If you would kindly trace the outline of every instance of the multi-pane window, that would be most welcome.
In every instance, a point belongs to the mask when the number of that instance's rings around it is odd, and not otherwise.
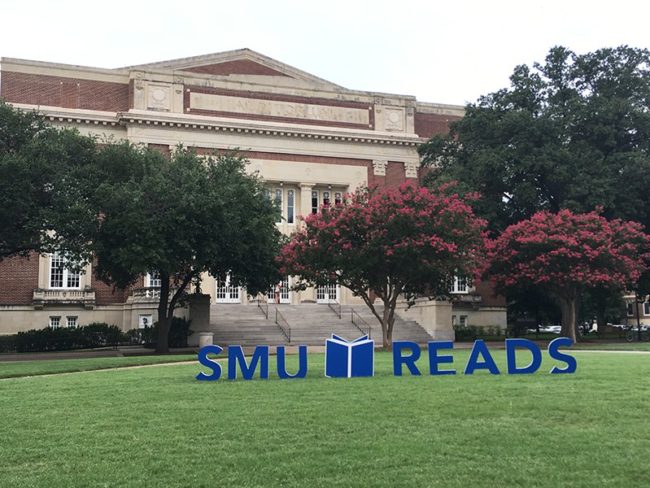
[[[277,216],[276,223],[281,223],[282,219],[282,189],[276,189],[274,192],[274,198],[273,202],[277,212]]]
[[[50,273],[49,288],[80,288],[80,272],[68,269],[69,261],[60,253],[57,252],[51,255],[50,266]]]
[[[330,192],[328,191],[324,191],[322,195],[323,195],[323,205],[324,207],[328,207],[330,204]]]
[[[147,279],[148,285],[146,286],[153,288],[160,288],[161,286],[161,280],[160,273],[157,271],[152,271],[147,274]]]
[[[319,192],[317,191],[312,191],[311,196],[311,210],[312,214],[316,214],[318,213],[319,205]]]
[[[287,190],[287,223],[292,224],[294,223],[294,217],[295,199],[295,195],[294,190]]]
[[[67,327],[71,328],[75,328],[78,327],[78,317],[76,316],[68,316],[66,317],[67,321]]]
[[[460,315],[459,325],[462,327],[466,327],[467,325],[467,315]]]
[[[50,316],[49,319],[49,327],[54,328],[59,328],[61,324],[60,321],[61,321],[61,317],[59,316]]]
[[[454,276],[450,284],[450,290],[449,288],[450,293],[468,293],[468,281],[467,277],[463,276]]]

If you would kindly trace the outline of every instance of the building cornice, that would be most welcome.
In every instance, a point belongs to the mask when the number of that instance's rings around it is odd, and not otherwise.
[[[408,146],[417,146],[423,140],[415,134],[411,135],[397,134],[388,132],[368,131],[332,127],[312,126],[293,124],[279,124],[275,122],[260,121],[245,119],[231,119],[227,118],[165,113],[159,113],[144,111],[131,111],[118,114],[120,122],[125,125],[150,125],[164,127],[211,131],[233,132],[281,137],[289,137],[378,144]]]
[[[424,141],[415,134],[410,135],[376,131],[292,124],[281,124],[274,122],[168,113],[144,111],[109,112],[20,104],[13,105],[25,111],[36,111],[44,115],[47,120],[60,123],[111,126],[149,126],[219,132],[226,132],[281,137],[387,145],[408,146],[417,146]]]

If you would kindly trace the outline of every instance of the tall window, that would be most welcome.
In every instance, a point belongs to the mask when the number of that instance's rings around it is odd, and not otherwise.
[[[292,224],[294,223],[294,213],[295,199],[294,190],[287,190],[287,223]]]
[[[643,308],[644,312],[643,312],[645,316],[650,316],[650,302],[646,301],[645,303],[644,301]]]
[[[312,191],[311,196],[311,210],[312,214],[316,214],[318,213],[319,203],[319,192],[317,191]]]
[[[80,272],[68,269],[68,265],[72,264],[61,254],[57,252],[51,255],[49,287],[51,288],[74,289],[80,287]]]
[[[627,305],[627,316],[630,317],[634,317],[635,315],[634,306],[635,304],[631,302],[628,302]]]
[[[468,293],[468,281],[467,277],[463,276],[454,276],[449,289],[450,293],[455,293],[459,294],[464,293]]]
[[[282,219],[282,189],[276,189],[274,193],[274,205],[276,209],[277,214],[276,223],[281,223]]]
[[[328,191],[324,191],[323,194],[323,205],[324,207],[328,207],[330,204],[330,192]]]
[[[156,288],[160,288],[161,286],[161,280],[160,273],[157,271],[152,271],[147,274],[147,287]]]
[[[335,205],[340,205],[342,202],[342,195],[340,192],[336,192],[335,195]]]

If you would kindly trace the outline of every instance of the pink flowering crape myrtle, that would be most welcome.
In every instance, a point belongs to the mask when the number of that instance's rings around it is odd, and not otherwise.
[[[563,210],[556,214],[544,211],[535,214],[529,219],[510,226],[496,239],[488,242],[487,264],[482,276],[491,280],[498,292],[505,294],[518,287],[534,285],[545,289],[560,307],[562,314],[562,333],[576,341],[576,309],[582,290],[598,285],[616,288],[632,287],[647,268],[649,236],[644,233],[640,224],[618,220],[609,221],[595,212],[583,214],[575,214],[568,210]]]
[[[340,204],[321,208],[319,212],[305,217],[299,229],[281,251],[280,259],[284,273],[298,276],[297,289],[329,283],[336,283],[346,287],[363,299],[381,324],[384,348],[391,348],[397,300],[402,297],[411,305],[415,297],[424,296],[434,298],[448,293],[449,279],[456,274],[471,275],[480,263],[485,222],[475,216],[469,203],[475,196],[463,198],[444,187],[436,191],[405,184],[399,187],[370,191],[364,187],[349,195]],[[380,314],[374,306],[375,296],[384,304],[384,310]]]

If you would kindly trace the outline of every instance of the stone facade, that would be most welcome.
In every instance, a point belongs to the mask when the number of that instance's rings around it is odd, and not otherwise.
[[[415,97],[349,90],[257,53],[248,49],[109,70],[6,58],[1,59],[0,97],[24,110],[39,110],[54,125],[75,127],[82,133],[146,144],[167,154],[179,143],[195,148],[202,154],[238,148],[250,161],[250,171],[257,171],[266,182],[270,191],[281,199],[285,218],[278,226],[286,234],[296,229],[297,216],[311,213],[313,206],[335,198],[362,185],[379,186],[396,185],[409,180],[417,181],[420,176],[417,146],[434,134],[447,132],[449,123],[463,116],[463,107],[419,102]],[[154,300],[145,279],[131,290],[115,290],[95,279],[90,264],[75,289],[53,289],[50,285],[50,256],[8,259],[0,264],[0,334],[47,325],[50,317],[77,317],[80,324],[103,320],[129,330],[144,320],[155,319]],[[468,313],[476,317],[475,325],[505,325],[504,300],[488,298],[489,293],[466,290],[473,298]],[[309,290],[283,295],[283,302],[319,301],[335,298],[343,303],[358,303],[348,290]],[[248,299],[242,290],[232,290],[206,275],[201,288],[216,301],[244,302]],[[434,316],[450,320],[449,304],[440,304],[441,310]],[[287,218],[291,206],[294,219]]]

